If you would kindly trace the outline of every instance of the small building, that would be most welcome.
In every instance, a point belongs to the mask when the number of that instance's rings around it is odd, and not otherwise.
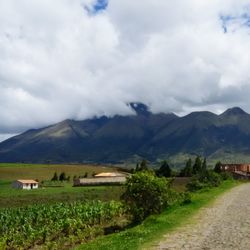
[[[94,177],[90,178],[80,178],[74,179],[73,187],[74,186],[89,186],[108,185],[121,185],[125,184],[126,180],[127,174],[119,173],[98,173],[100,174],[96,174]]]
[[[250,180],[250,164],[221,164],[221,171],[226,172],[230,172],[235,179],[241,179]]]
[[[239,172],[250,173],[250,164],[221,164],[221,169],[222,171],[231,172]]]
[[[116,172],[102,172],[104,173],[100,173],[93,176],[96,178],[111,177],[125,177],[126,175],[122,173]]]
[[[33,180],[17,180],[12,183],[12,187],[18,189],[23,189],[27,190],[36,189],[38,188],[38,184],[39,184],[37,181]]]

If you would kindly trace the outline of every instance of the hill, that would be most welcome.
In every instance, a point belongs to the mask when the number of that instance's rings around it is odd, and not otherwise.
[[[157,114],[152,114],[144,104],[136,103],[131,103],[130,106],[134,111],[134,115],[127,116],[101,117],[81,121],[67,120],[58,123],[45,128],[33,129],[0,143],[0,162],[44,162],[48,161],[55,162],[92,162],[117,163],[141,157],[154,161],[161,158],[172,157],[183,155],[200,155],[215,159],[230,155],[239,155],[248,157],[250,150],[250,115],[241,109],[236,107],[227,110],[219,116],[208,111],[200,112],[194,112],[182,117],[179,117],[173,113],[167,114],[163,113]]]

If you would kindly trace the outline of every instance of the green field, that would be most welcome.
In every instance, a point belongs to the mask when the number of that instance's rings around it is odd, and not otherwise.
[[[109,167],[100,165],[72,165],[68,164],[64,165],[56,164],[30,164],[0,163],[0,180],[7,180],[12,181],[18,179],[37,179],[40,181],[44,180],[48,180],[52,178],[54,173],[56,172],[60,174],[61,172],[65,172],[67,176],[70,176],[72,181],[73,176],[76,175],[76,176],[83,175],[87,172],[90,176],[94,173],[117,171],[117,168],[113,167]]]
[[[26,206],[26,205],[61,202],[95,200],[107,201],[114,200],[119,200],[123,189],[121,186],[110,186],[88,187],[72,187],[73,181],[72,183],[73,176],[85,175],[86,171],[90,177],[94,171],[95,173],[117,171],[116,168],[102,166],[80,165],[54,165],[20,164],[0,164],[0,208],[22,206]],[[71,177],[69,182],[62,182],[62,187],[46,187],[35,190],[19,190],[12,188],[11,184],[13,180],[22,179],[38,179],[39,181],[50,180],[56,171],[59,174],[64,171],[67,176]]]

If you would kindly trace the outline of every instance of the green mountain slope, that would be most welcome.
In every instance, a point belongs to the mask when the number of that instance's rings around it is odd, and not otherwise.
[[[173,114],[152,114],[144,104],[130,104],[132,109],[135,111],[135,115],[125,116],[115,116],[111,118],[105,117],[95,118],[82,121],[67,120],[45,128],[30,130],[22,134],[9,139],[0,144],[0,162],[18,162],[22,161],[37,162],[51,161],[56,162],[122,162],[137,156],[143,157],[151,160],[155,160],[159,158],[170,157],[181,155],[193,155],[197,154],[216,159],[230,154],[237,155],[248,155],[250,152],[250,115],[239,108],[233,108],[226,111],[222,115],[217,115],[210,112],[194,112],[183,117],[179,117]]]

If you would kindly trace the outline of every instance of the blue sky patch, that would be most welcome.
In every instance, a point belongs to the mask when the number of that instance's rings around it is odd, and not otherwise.
[[[90,15],[94,15],[97,14],[102,11],[106,9],[107,9],[108,5],[108,0],[96,0],[96,2],[91,6],[86,6],[84,5],[82,6],[86,12],[87,11]]]
[[[97,0],[93,7],[95,13],[96,13],[100,11],[105,10],[108,6],[108,0]]]
[[[245,27],[250,27],[250,14],[248,13],[243,13],[243,14],[238,16],[228,15],[221,15],[220,18],[222,25],[222,26],[224,33],[227,33],[230,28],[233,24],[237,24],[238,27],[236,28],[239,29]]]

